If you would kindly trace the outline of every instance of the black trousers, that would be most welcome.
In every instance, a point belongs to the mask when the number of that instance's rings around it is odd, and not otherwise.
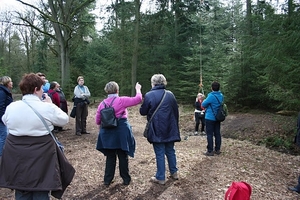
[[[76,126],[75,124],[76,128],[76,133],[85,133],[86,131],[86,122],[88,114],[88,105],[82,102],[83,103],[77,103],[76,110]]]
[[[128,156],[126,152],[120,149],[106,149],[105,152],[106,158],[106,162],[104,180],[104,184],[109,185],[112,181],[114,177],[116,165],[116,160],[118,156],[119,164],[119,168],[120,176],[121,176],[123,180],[123,184],[129,185],[127,184],[129,184],[131,180],[131,176],[129,174],[128,160]]]
[[[195,127],[195,131],[197,131],[198,133],[200,123],[201,121],[201,132],[203,132],[205,127],[205,119],[204,115],[201,119],[200,114],[200,113],[195,112],[195,123],[196,121]]]

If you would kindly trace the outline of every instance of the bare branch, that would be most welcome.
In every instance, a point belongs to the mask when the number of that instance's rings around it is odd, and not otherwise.
[[[23,4],[24,5],[28,6],[34,9],[39,12],[42,16],[50,21],[50,22],[59,24],[66,27],[71,30],[73,30],[69,25],[62,23],[57,20],[53,19],[50,15],[48,15],[37,7],[35,6],[22,1],[23,0],[15,0]]]
[[[53,39],[56,40],[55,36],[47,32],[42,30],[36,26],[31,22],[27,19],[23,17],[21,13],[17,12],[16,12],[19,16],[18,18],[22,20],[24,22],[28,24],[20,23],[14,23],[14,22],[11,24],[15,25],[19,25],[24,26],[31,27],[36,30],[46,35],[47,35]]]

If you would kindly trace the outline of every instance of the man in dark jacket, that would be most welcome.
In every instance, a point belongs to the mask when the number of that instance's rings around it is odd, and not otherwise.
[[[170,173],[172,178],[178,180],[177,170],[178,171],[177,167],[175,150],[174,146],[174,142],[178,142],[182,139],[180,138],[179,125],[179,114],[177,102],[175,97],[172,92],[165,90],[167,83],[166,78],[161,74],[154,74],[151,79],[152,89],[145,94],[144,101],[140,108],[140,115],[147,115],[147,119],[150,124],[147,134],[147,140],[154,145],[153,146],[156,157],[157,171],[155,176],[151,178],[152,182],[160,184],[165,184],[166,181],[165,176],[165,155],[167,156],[168,164]]]

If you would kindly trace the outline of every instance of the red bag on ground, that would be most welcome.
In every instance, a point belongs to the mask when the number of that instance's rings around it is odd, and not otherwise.
[[[247,183],[242,181],[243,182],[232,182],[231,186],[228,189],[225,194],[225,200],[250,200],[250,198],[252,190],[251,186]]]

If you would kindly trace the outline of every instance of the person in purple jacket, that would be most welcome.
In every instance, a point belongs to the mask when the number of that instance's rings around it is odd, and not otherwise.
[[[134,158],[135,146],[135,140],[132,131],[132,129],[127,119],[128,113],[127,108],[138,104],[142,101],[141,86],[138,82],[135,86],[136,92],[135,97],[119,96],[119,87],[117,83],[113,81],[107,83],[104,89],[108,96],[99,105],[97,110],[95,119],[96,123],[99,127],[100,131],[99,131],[96,149],[103,153],[106,157],[106,162],[104,178],[104,185],[109,186],[112,182],[114,178],[117,156],[119,160],[119,166],[120,176],[122,177],[124,185],[129,185],[131,181],[131,177],[129,173],[128,160],[128,155]],[[119,119],[117,127],[108,129],[101,126],[101,116],[100,112],[105,107],[104,103],[113,107],[115,111],[115,116]]]
[[[153,148],[155,153],[157,170],[155,176],[151,177],[150,181],[159,184],[164,185],[166,181],[165,172],[166,172],[165,161],[165,155],[167,158],[170,175],[171,178],[177,180],[178,176],[177,172],[178,170],[177,166],[177,162],[174,144],[177,142],[181,141],[180,133],[179,128],[179,114],[178,105],[175,97],[171,91],[165,89],[167,84],[166,77],[162,74],[154,74],[151,79],[152,89],[144,95],[144,100],[140,108],[140,114],[147,117],[147,121],[151,123],[151,124],[147,133],[147,139],[149,143],[153,144]],[[158,106],[157,112],[155,111]],[[154,111],[156,113],[153,115]]]

